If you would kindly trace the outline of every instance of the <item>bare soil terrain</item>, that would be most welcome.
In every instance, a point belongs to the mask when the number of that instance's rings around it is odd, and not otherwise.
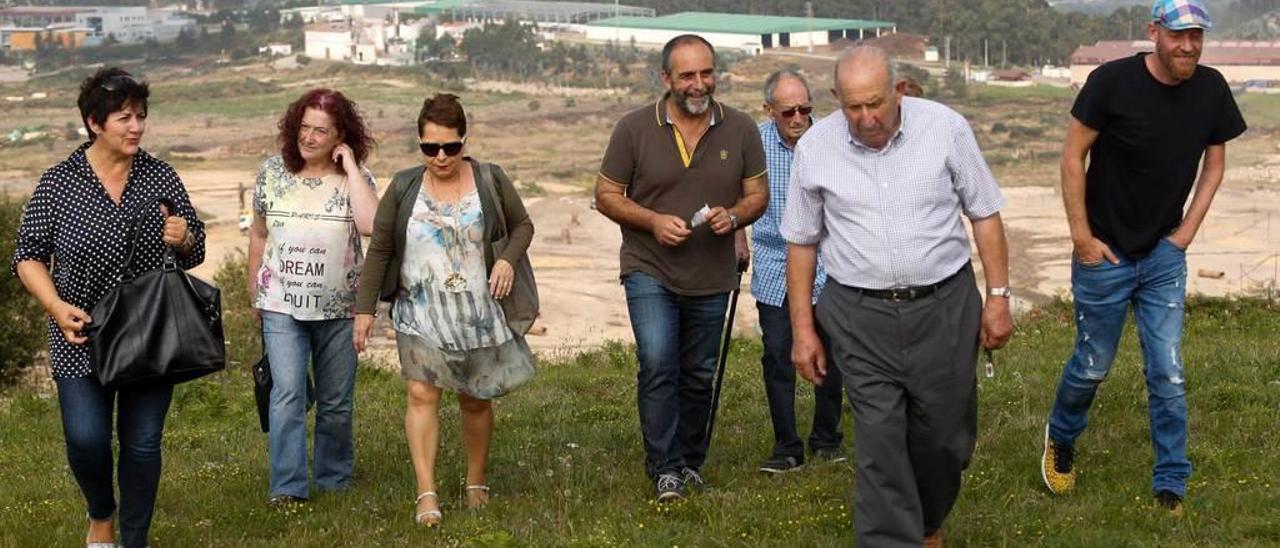
[[[610,340],[632,340],[617,269],[620,235],[616,226],[589,207],[590,187],[614,122],[625,112],[654,100],[658,93],[622,95],[616,90],[560,95],[539,86],[485,86],[486,91],[465,91],[404,72],[366,72],[317,63],[308,67],[280,70],[260,65],[203,71],[158,70],[146,74],[153,83],[150,124],[143,147],[175,165],[208,227],[208,261],[194,272],[210,279],[223,258],[248,244],[238,227],[241,190],[252,187],[258,164],[275,150],[276,119],[305,88],[324,86],[339,88],[359,102],[380,143],[369,163],[383,189],[394,173],[419,161],[414,126],[418,107],[426,95],[449,88],[462,96],[470,115],[469,154],[501,165],[515,178],[534,219],[537,233],[530,251],[543,303],[542,317],[529,343],[543,353],[572,352]],[[1004,217],[1011,245],[1012,282],[1022,308],[1068,293],[1070,241],[1057,187],[1057,153],[1071,99],[1070,91],[974,91],[973,96],[953,104],[969,118],[1009,201]],[[1240,294],[1274,288],[1280,260],[1280,159],[1273,135],[1280,119],[1280,101],[1260,101],[1241,101],[1253,129],[1230,147],[1229,170],[1203,230],[1189,252],[1189,290],[1211,295]],[[64,158],[77,145],[74,78],[64,78],[0,85],[0,96],[48,92],[47,98],[0,104],[0,136],[19,128],[43,128],[50,136],[30,143],[0,145],[0,192],[29,193],[42,170]],[[733,65],[717,92],[723,101],[761,118],[759,84],[770,70],[790,65],[809,72],[818,114],[833,112],[828,61],[810,58],[762,56]],[[755,332],[756,313],[745,276],[734,329],[744,334]]]

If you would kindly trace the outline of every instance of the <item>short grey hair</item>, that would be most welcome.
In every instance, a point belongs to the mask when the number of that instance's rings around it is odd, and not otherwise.
[[[893,88],[897,80],[898,72],[896,62],[890,54],[884,49],[876,46],[864,44],[856,44],[843,50],[839,55],[835,64],[834,83],[837,89],[839,88],[840,67],[846,63],[856,59],[870,58],[884,64],[887,69],[889,78],[888,79],[890,88]]]
[[[765,80],[763,93],[765,102],[772,105],[774,101],[774,94],[779,83],[785,79],[794,79],[800,82],[804,88],[808,99],[812,98],[809,86],[806,80],[798,71],[790,69],[783,69],[771,73]]]

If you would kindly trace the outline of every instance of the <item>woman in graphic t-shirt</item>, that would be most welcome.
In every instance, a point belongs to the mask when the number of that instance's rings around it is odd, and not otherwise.
[[[269,410],[270,504],[299,503],[308,499],[307,411],[314,397],[316,412],[313,455],[314,483],[320,489],[339,490],[348,487],[354,464],[352,409],[357,356],[351,339],[356,286],[362,264],[361,236],[370,234],[377,201],[373,176],[363,165],[374,142],[354,103],[336,91],[316,88],[292,103],[279,122],[281,154],[266,160],[258,173],[253,202],[254,218],[250,233],[248,289],[261,322],[273,380]],[[307,387],[314,377],[314,395]]]

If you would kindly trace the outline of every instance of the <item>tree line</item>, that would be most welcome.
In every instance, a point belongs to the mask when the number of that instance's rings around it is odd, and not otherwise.
[[[1059,11],[1043,0],[809,0],[634,0],[623,0],[625,4],[653,8],[661,15],[687,11],[702,11],[762,15],[806,16],[806,3],[811,5],[814,17],[892,21],[900,31],[924,35],[941,51],[949,35],[952,60],[983,61],[984,42],[993,64],[1002,59],[1017,65],[1065,64],[1073,51],[1079,46],[1102,40],[1143,40],[1150,15],[1150,4],[1120,8],[1108,14],[1093,14]],[[1238,0],[1230,4],[1218,3],[1213,6],[1217,35],[1269,12],[1280,10],[1280,0]]]

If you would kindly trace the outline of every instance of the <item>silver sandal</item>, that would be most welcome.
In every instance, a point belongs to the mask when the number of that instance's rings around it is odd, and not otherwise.
[[[488,502],[488,496],[490,489],[487,485],[465,485],[465,491],[470,495],[470,491],[481,491],[484,495],[484,500],[477,503],[472,502],[469,496],[467,497],[467,505],[469,509],[478,509],[484,507]]]
[[[438,526],[442,518],[442,513],[439,509],[416,512],[416,509],[421,500],[429,496],[438,499],[438,494],[434,491],[427,491],[420,494],[416,497],[414,502],[415,506],[415,514],[414,518],[415,524],[430,527]]]

